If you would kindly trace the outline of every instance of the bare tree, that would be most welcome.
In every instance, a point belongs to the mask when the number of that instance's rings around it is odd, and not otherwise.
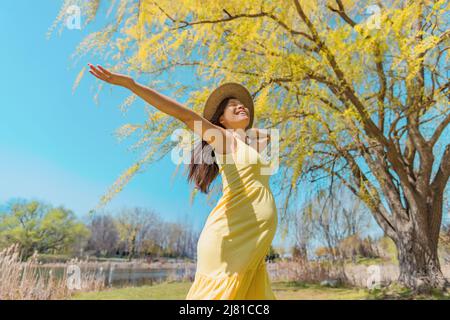
[[[119,233],[116,227],[114,220],[110,215],[106,214],[99,215],[95,215],[91,220],[89,224],[89,228],[91,232],[91,236],[87,244],[87,250],[91,250],[95,251],[97,255],[109,255],[113,253],[117,248],[118,243],[119,239]]]
[[[153,226],[155,226],[159,219],[155,212],[149,209],[136,207],[134,208],[125,208],[119,211],[115,220],[117,228],[119,232],[120,238],[126,245],[129,261],[139,252],[139,247],[142,242],[148,235]]]
[[[297,237],[299,243],[305,246],[305,241],[312,242],[325,246],[332,259],[336,260],[343,257],[343,253],[340,248],[342,241],[352,236],[360,237],[371,225],[371,216],[368,210],[360,200],[352,195],[341,186],[337,186],[334,190],[320,190],[314,199],[308,203],[297,215],[298,236]]]

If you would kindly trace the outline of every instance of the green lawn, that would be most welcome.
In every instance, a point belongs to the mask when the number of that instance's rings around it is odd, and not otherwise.
[[[187,293],[191,285],[191,282],[165,282],[160,284],[156,284],[151,286],[130,287],[115,289],[109,289],[98,292],[81,293],[74,295],[73,299],[90,300],[104,300],[115,299],[124,300],[169,299],[167,300],[175,299],[184,300]],[[369,293],[365,290],[350,288],[333,288],[323,287],[319,285],[293,282],[276,282],[271,285],[278,300],[329,299],[337,300],[342,299],[365,299],[369,298]]]

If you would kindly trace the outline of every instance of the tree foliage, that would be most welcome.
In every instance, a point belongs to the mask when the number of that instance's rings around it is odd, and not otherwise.
[[[82,222],[78,221],[73,212],[62,207],[55,208],[36,201],[11,201],[6,212],[0,213],[0,244],[2,248],[17,243],[21,246],[23,254],[25,258],[31,255],[36,251],[40,253],[66,253],[71,250],[73,245],[78,242],[89,237],[89,231]]]

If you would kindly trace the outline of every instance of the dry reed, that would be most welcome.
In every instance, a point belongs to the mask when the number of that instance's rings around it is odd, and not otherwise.
[[[105,279],[102,271],[82,271],[84,269],[82,261],[72,260],[59,270],[42,266],[37,262],[37,253],[23,262],[19,245],[13,245],[1,251],[0,252],[0,300],[41,300],[68,299],[76,291],[80,291],[101,290],[105,284]],[[68,274],[69,269],[81,271],[75,274]],[[78,277],[75,282],[70,282],[74,276]],[[58,276],[57,271],[60,271]]]

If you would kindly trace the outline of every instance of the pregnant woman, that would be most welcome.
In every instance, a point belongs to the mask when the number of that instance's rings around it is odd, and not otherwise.
[[[232,299],[250,300],[277,299],[272,291],[268,274],[266,269],[265,258],[275,234],[278,221],[276,204],[268,183],[270,175],[262,173],[270,165],[263,160],[259,151],[269,142],[270,137],[261,130],[252,128],[254,113],[252,97],[246,88],[236,83],[227,83],[218,87],[208,96],[202,116],[170,98],[150,88],[140,85],[130,77],[109,71],[102,67],[89,65],[91,74],[108,83],[125,87],[159,110],[180,120],[191,130],[202,138],[202,142],[193,150],[188,179],[195,182],[196,188],[208,194],[210,184],[220,174],[222,178],[222,195],[214,209],[210,212],[200,236],[197,248],[197,268],[194,281],[185,299],[205,300]],[[206,161],[209,155],[213,157],[213,161]],[[250,136],[253,143],[248,145]]]

